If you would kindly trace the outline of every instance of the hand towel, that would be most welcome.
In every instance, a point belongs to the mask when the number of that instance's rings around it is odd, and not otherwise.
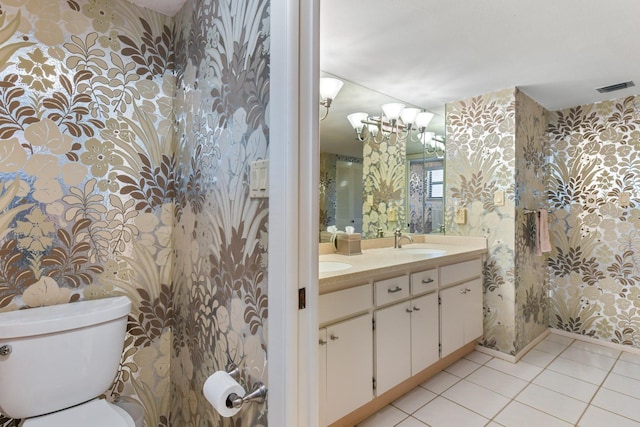
[[[540,217],[540,213],[538,212],[534,212],[533,215],[535,219],[534,222],[534,234],[535,232],[534,241],[534,255],[537,256],[541,256],[542,254],[540,242],[540,222],[541,224]]]
[[[538,233],[538,242],[539,248],[541,253],[551,252],[552,248],[550,241],[549,231],[548,226],[548,213],[546,209],[540,209],[538,215],[539,220]]]

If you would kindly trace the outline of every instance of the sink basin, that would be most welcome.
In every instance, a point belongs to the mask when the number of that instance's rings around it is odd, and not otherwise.
[[[437,249],[427,248],[414,248],[407,247],[399,249],[403,253],[413,255],[438,256],[446,254],[446,251]]]
[[[323,273],[339,271],[351,268],[352,265],[344,262],[332,261],[319,261],[319,273]]]

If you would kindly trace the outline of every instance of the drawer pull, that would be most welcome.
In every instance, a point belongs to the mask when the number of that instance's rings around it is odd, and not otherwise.
[[[434,282],[434,279],[433,279],[429,277],[428,279],[422,279],[422,283],[424,284],[428,284]]]
[[[327,341],[323,339],[320,339],[319,341],[319,345],[326,345],[327,343]]]
[[[418,307],[414,307],[413,310],[415,311],[419,311],[422,310]]]
[[[330,337],[331,340],[334,341],[339,339],[339,337],[333,334],[331,334]]]
[[[413,310],[409,308],[407,308],[406,311],[408,313],[412,313]]]
[[[396,293],[402,291],[402,288],[396,285],[395,288],[391,289],[388,289],[388,293]]]

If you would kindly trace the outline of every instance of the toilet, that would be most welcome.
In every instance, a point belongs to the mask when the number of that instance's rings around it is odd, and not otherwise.
[[[117,372],[123,349],[128,314],[131,309],[131,301],[125,296],[114,297],[0,313],[0,413],[11,418],[26,419],[21,427],[135,427],[133,418],[121,408],[98,397],[109,388]]]

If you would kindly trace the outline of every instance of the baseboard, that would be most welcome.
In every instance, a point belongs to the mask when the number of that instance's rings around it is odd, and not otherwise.
[[[549,331],[554,334],[567,337],[586,342],[603,346],[622,351],[634,354],[640,355],[640,348],[637,348],[625,345],[615,343],[575,333],[557,329],[550,328]]]
[[[524,356],[534,347],[545,338],[549,335],[550,331],[549,329],[546,329],[537,337],[515,355],[508,354],[479,345],[476,346],[476,351],[513,363],[516,363]]]

